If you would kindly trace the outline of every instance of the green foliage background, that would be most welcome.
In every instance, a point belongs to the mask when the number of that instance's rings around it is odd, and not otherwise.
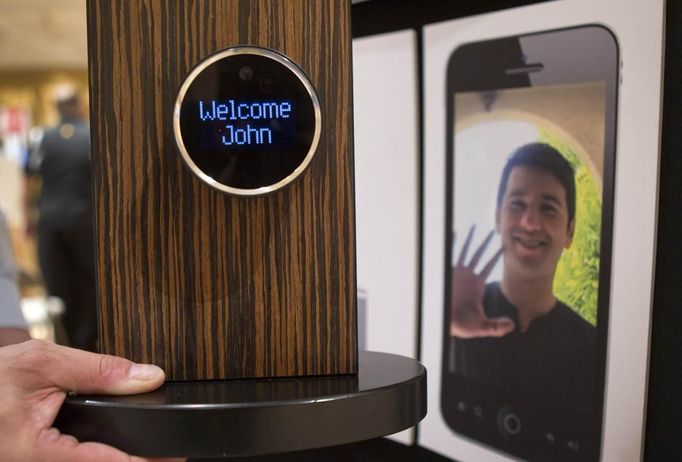
[[[554,147],[567,159],[574,169],[576,184],[576,229],[571,247],[564,252],[559,262],[554,280],[554,290],[556,297],[571,307],[592,325],[596,325],[600,256],[601,216],[602,208],[601,191],[590,170],[570,148],[556,135],[545,129],[541,129],[539,140]]]

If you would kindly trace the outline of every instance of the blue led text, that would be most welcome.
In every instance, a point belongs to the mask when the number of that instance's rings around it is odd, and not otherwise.
[[[222,142],[226,145],[233,145],[268,144],[272,144],[272,131],[268,128],[255,128],[247,124],[245,128],[236,128],[232,125],[226,125],[227,135],[222,136]]]
[[[211,121],[215,120],[226,121],[272,119],[285,118],[289,118],[291,114],[291,105],[288,101],[276,102],[254,102],[250,103],[236,102],[233,100],[228,100],[226,104],[213,100],[206,103],[199,101],[199,114],[202,121]]]
[[[292,115],[292,104],[288,101],[242,102],[230,99],[225,102],[219,102],[215,100],[210,100],[205,102],[200,100],[198,106],[200,120],[204,123],[214,123],[218,121],[230,121],[234,123],[222,125],[218,133],[223,146],[266,145],[274,143],[272,129],[262,124],[274,119],[289,119]],[[244,121],[261,121],[258,127],[258,122],[245,124]]]

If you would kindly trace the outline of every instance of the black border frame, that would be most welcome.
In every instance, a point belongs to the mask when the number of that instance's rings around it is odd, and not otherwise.
[[[682,342],[679,337],[682,326],[682,310],[679,306],[682,295],[682,272],[680,268],[682,260],[682,215],[679,203],[682,196],[682,132],[679,128],[682,124],[682,50],[682,0],[667,0],[665,16],[664,59],[661,141],[660,150],[657,229],[652,310],[646,419],[643,459],[651,462],[682,460],[682,399],[679,394],[682,389],[682,368],[679,363],[682,356]]]

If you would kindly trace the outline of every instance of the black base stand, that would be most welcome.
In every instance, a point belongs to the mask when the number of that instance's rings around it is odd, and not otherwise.
[[[358,375],[346,376],[187,382],[172,382],[151,393],[128,396],[72,396],[67,398],[55,422],[57,429],[82,441],[96,441],[108,444],[135,455],[151,457],[207,457],[261,455],[338,445],[387,435],[413,426],[426,415],[426,370],[417,361],[395,355],[371,352],[360,352]]]

